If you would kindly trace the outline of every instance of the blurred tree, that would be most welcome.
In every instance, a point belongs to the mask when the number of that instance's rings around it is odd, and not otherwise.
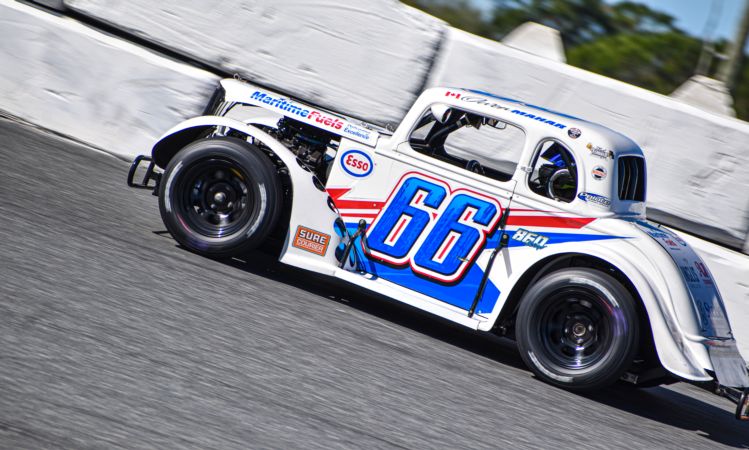
[[[495,0],[496,5],[491,20],[493,38],[498,39],[526,21],[534,21],[559,30],[566,47],[578,45],[605,36],[630,33],[652,33],[678,31],[674,24],[674,18],[667,14],[655,11],[645,5],[627,1],[611,5],[601,0]]]
[[[493,39],[499,40],[522,23],[533,20],[561,31],[569,64],[650,90],[668,95],[695,73],[702,43],[693,30],[684,31],[675,26],[675,19],[670,15],[633,1],[622,1],[613,5],[601,0],[493,0],[494,8],[488,13],[480,11],[468,0],[403,0],[404,2],[438,17],[458,28]],[[744,64],[733,93],[737,115],[740,119],[749,120],[749,64]],[[717,53],[725,49],[727,42],[715,43]],[[714,75],[718,61],[714,61],[707,75]]]
[[[747,58],[744,58],[744,64],[737,78],[733,94],[734,94],[734,108],[738,118],[745,120],[749,120],[749,64],[746,63]]]
[[[402,0],[404,3],[424,11],[447,22],[454,27],[475,34],[489,37],[491,33],[490,25],[484,18],[479,10],[471,5],[468,0]]]
[[[675,31],[661,33],[623,34],[602,37],[570,48],[567,52],[567,62],[572,65],[663,94],[669,94],[685,81],[693,75],[701,50],[701,41],[692,37]]]

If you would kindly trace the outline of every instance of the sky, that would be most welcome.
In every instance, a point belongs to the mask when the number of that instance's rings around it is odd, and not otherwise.
[[[714,30],[708,33],[708,38],[732,38],[739,21],[744,0],[639,0],[640,3],[646,4],[653,9],[664,11],[676,18],[676,26],[697,37],[704,37],[705,30],[713,4],[718,14]],[[608,3],[618,3],[615,1],[608,1]]]
[[[703,38],[713,5],[719,13],[713,30],[708,33],[708,38],[732,38],[740,17],[744,0],[634,0],[640,3],[646,4],[653,9],[665,12],[676,18],[676,25],[685,31],[699,38]],[[470,0],[482,9],[491,9],[492,0]],[[604,0],[608,3],[618,3],[618,0]]]

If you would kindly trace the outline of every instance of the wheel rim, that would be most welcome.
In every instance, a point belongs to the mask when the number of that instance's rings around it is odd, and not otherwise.
[[[249,182],[250,178],[242,168],[229,159],[211,158],[198,161],[187,167],[179,180],[175,202],[182,224],[201,235],[212,238],[220,238],[232,235],[244,228],[253,216],[254,202]]]
[[[560,368],[570,371],[576,371],[588,368],[602,361],[608,352],[613,338],[613,324],[611,306],[599,294],[583,288],[566,288],[555,292],[548,296],[543,303],[544,307],[540,310],[536,339],[541,344],[540,348],[548,359]]]

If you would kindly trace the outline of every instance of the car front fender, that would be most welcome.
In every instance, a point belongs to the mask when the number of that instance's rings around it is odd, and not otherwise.
[[[290,163],[295,161],[296,157],[290,150],[271,136],[259,129],[247,123],[226,117],[216,116],[198,116],[184,121],[173,127],[161,136],[154,145],[151,152],[151,156],[158,167],[165,169],[172,157],[181,149],[188,144],[198,139],[207,132],[218,127],[223,127],[227,129],[232,129],[259,140],[271,148],[287,166],[291,167]],[[299,167],[294,162],[293,167]]]
[[[335,235],[333,225],[338,215],[330,206],[329,196],[315,176],[297,162],[297,157],[290,149],[267,133],[256,127],[235,119],[217,116],[201,116],[187,120],[172,128],[159,139],[152,149],[152,157],[155,164],[164,169],[181,148],[202,137],[207,137],[211,130],[216,129],[223,135],[232,130],[247,136],[247,140],[252,143],[260,142],[280,159],[287,168],[292,187],[291,212],[284,250],[280,260],[285,263],[323,274],[332,275],[338,266],[333,251],[327,251],[322,255],[315,255],[291,245],[298,226],[313,230],[325,235],[330,239]]]

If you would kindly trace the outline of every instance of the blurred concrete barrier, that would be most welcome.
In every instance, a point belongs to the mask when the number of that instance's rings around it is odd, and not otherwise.
[[[256,82],[329,108],[381,124],[399,121],[421,90],[438,50],[446,24],[394,0],[351,0],[344,2],[329,0],[226,1],[210,2],[195,0],[167,0],[156,2],[149,0],[64,0],[67,7],[82,14],[114,25],[148,40],[196,59],[220,70],[241,75]]]
[[[642,147],[646,155],[649,176],[647,197],[649,217],[738,249],[743,247],[749,231],[749,123],[698,109],[668,97],[561,63],[519,51],[451,28],[429,84],[474,87],[543,106],[606,125],[631,137]]]
[[[0,0],[0,109],[30,122],[89,143],[97,147],[127,158],[148,151],[158,136],[183,119],[200,113],[215,86],[217,77],[204,71],[171,61],[121,40],[96,31],[69,19],[55,16],[13,1]]]
[[[720,115],[736,117],[736,113],[733,107],[733,99],[729,90],[723,82],[701,75],[694,75],[670,94],[671,97],[680,101],[694,106],[702,110],[714,112]]]

